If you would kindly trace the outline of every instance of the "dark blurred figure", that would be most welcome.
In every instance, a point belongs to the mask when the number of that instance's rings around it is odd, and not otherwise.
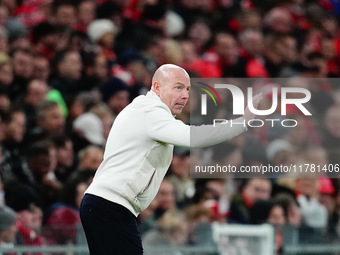
[[[62,134],[58,134],[53,136],[52,135],[52,140],[55,145],[56,149],[57,157],[57,163],[56,167],[54,171],[56,177],[61,183],[65,183],[69,177],[70,177],[74,170],[75,159],[72,140],[68,137]]]
[[[93,52],[87,52],[82,55],[82,61],[84,66],[83,70],[83,74],[82,78],[80,82],[83,90],[88,91],[94,90],[99,88],[103,83],[106,78],[107,78],[109,73],[107,60],[106,59],[104,55]]]
[[[51,87],[58,90],[62,95],[67,105],[69,106],[72,100],[79,91],[83,90],[79,82],[81,77],[82,64],[81,59],[80,53],[78,51],[70,50],[64,50],[56,53],[52,60],[52,64],[55,69],[54,75],[50,82]]]
[[[53,143],[48,140],[44,140],[33,143],[28,149],[25,154],[26,161],[28,168],[30,172],[30,176],[23,182],[33,187],[36,192],[41,196],[42,204],[42,208],[44,209],[53,203],[57,201],[60,191],[62,187],[61,183],[54,179],[50,177],[51,165],[54,160],[51,154],[53,149],[55,149]]]
[[[116,115],[128,105],[130,101],[130,95],[128,89],[128,88],[124,82],[117,78],[110,78],[110,79],[106,81],[103,85],[100,90],[102,95],[102,99],[108,106],[112,112]]]
[[[270,198],[271,190],[272,187],[270,179],[260,178],[252,178],[250,179],[246,179],[241,187],[240,192],[234,194],[231,200],[230,210],[230,214],[228,217],[228,222],[233,223],[250,223],[251,219],[251,215],[250,211],[254,204],[256,202],[260,200],[265,200]]]
[[[2,114],[2,120],[4,124],[4,139],[2,142],[2,175],[4,184],[7,188],[7,186],[14,182],[20,181],[26,177],[28,173],[24,163],[22,142],[25,132],[26,122],[26,118],[24,113],[21,109],[17,108],[11,108]]]
[[[40,234],[42,226],[42,221],[43,213],[41,207],[41,203],[39,195],[29,186],[22,184],[11,186],[6,192],[6,204],[17,212],[17,220],[16,225],[18,229],[19,234],[23,242],[27,246],[40,246],[44,244],[43,238]]]
[[[25,91],[26,91],[28,82],[29,82],[32,77],[33,73],[33,57],[31,53],[29,51],[21,49],[17,49],[11,53],[13,64],[14,79],[12,84],[10,88],[10,94],[9,94],[12,101],[13,101],[23,96]]]
[[[25,113],[26,119],[26,128],[27,132],[31,132],[31,130],[35,127],[36,113],[36,108],[39,103],[44,100],[45,100],[49,89],[45,81],[41,80],[38,80],[34,79],[29,82],[24,97],[24,106],[23,108]]]

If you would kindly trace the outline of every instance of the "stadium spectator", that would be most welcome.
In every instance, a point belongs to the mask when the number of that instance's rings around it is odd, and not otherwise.
[[[39,102],[43,101],[46,97],[48,91],[48,87],[45,81],[43,80],[31,80],[27,87],[27,90],[25,94],[25,98],[24,98],[26,105],[27,103],[26,107],[30,106],[30,110],[32,110],[32,108],[36,107]]]
[[[188,242],[189,236],[188,224],[185,217],[184,213],[179,212],[177,211],[171,210],[164,213],[158,221],[157,228],[146,233],[143,238],[143,241],[146,246],[151,245],[183,245]]]
[[[239,24],[239,28],[240,32],[241,33],[247,30],[253,30],[257,31],[262,29],[264,24],[263,23],[263,17],[261,17],[261,14],[259,10],[257,9],[250,9],[246,10],[241,10],[237,16],[236,19],[237,20]]]
[[[166,179],[165,178],[162,182],[158,192],[154,200],[148,209],[149,215],[142,214],[140,219],[142,219],[140,223],[140,227],[143,232],[144,233],[145,233],[153,228],[157,225],[157,221],[167,212],[169,211],[176,210],[176,204],[175,197],[174,188],[171,182],[170,182]]]
[[[193,195],[194,191],[194,183],[190,177],[190,151],[184,148],[176,147],[174,151],[174,155],[171,164],[170,168],[171,174],[167,179],[170,183],[171,182],[174,188],[176,203],[179,208],[185,207],[186,203],[190,200]]]
[[[8,89],[9,89],[9,87],[12,83],[14,78],[13,73],[13,67],[11,59],[8,55],[4,53],[0,53],[0,84]]]
[[[301,214],[300,212],[298,203],[293,195],[288,193],[283,192],[281,193],[280,193],[274,197],[274,201],[278,204],[280,204],[283,209],[285,218],[285,222],[294,226],[300,226],[301,224]]]
[[[49,17],[51,22],[54,24],[58,25],[67,26],[71,28],[74,28],[76,24],[77,20],[76,14],[77,10],[72,1],[55,1],[54,0],[52,9],[53,11],[52,16]]]
[[[269,179],[259,178],[252,178],[250,179],[246,179],[242,185],[240,193],[237,193],[231,198],[230,213],[228,217],[228,222],[235,223],[250,223],[251,218],[250,217],[250,211],[255,202],[262,200],[266,200],[270,198],[270,196],[272,185]]]
[[[207,208],[211,211],[211,217],[213,221],[216,221],[221,223],[225,223],[229,214],[230,202],[230,195],[228,191],[231,187],[228,187],[228,180],[221,178],[215,178],[211,179],[203,180],[203,185],[206,187],[202,189],[204,190],[197,191],[198,193],[203,191],[201,199],[200,204]]]
[[[48,59],[45,56],[41,55],[35,55],[33,59],[33,74],[32,78],[35,79],[43,81],[47,83],[49,81],[50,71],[50,63]]]
[[[96,18],[95,10],[96,12],[96,4],[94,1],[90,0],[81,0],[77,5],[77,24],[75,25],[75,29],[86,33],[88,25]]]
[[[55,149],[53,143],[48,140],[41,140],[30,145],[25,154],[26,158],[27,166],[29,170],[29,175],[21,182],[27,184],[34,188],[35,191],[40,195],[43,209],[55,202],[58,198],[59,193],[62,187],[61,183],[56,180],[56,179],[51,177],[50,171],[51,171],[52,162],[56,161],[55,156],[51,154],[51,150]]]
[[[141,94],[145,94],[148,88],[151,81],[151,75],[148,69],[147,70],[146,62],[144,58],[141,54],[136,51],[132,50],[127,50],[118,55],[117,61],[119,65],[114,65],[111,71],[112,75],[120,79],[126,83],[129,87],[130,92],[132,98],[133,98]]]
[[[9,48],[10,52],[21,49],[24,50],[29,51],[31,46],[31,43],[28,37],[28,28],[22,24],[22,22],[16,17],[10,17],[6,23],[6,28],[8,32],[9,38],[8,36],[9,42]]]
[[[72,137],[74,145],[75,152],[77,153],[86,146],[91,145],[104,146],[106,141],[104,137],[102,121],[98,116],[91,112],[87,112],[82,114],[75,119],[73,123],[73,132]]]
[[[236,63],[238,56],[236,41],[233,35],[225,32],[221,32],[216,34],[213,47],[211,49],[204,53],[203,58],[205,60],[212,63],[219,72],[219,77],[222,77],[222,74],[227,75],[223,72],[229,67]]]
[[[37,104],[36,108],[36,112],[35,127],[29,132],[31,133],[26,133],[25,143],[30,143],[37,140],[41,139],[53,134],[58,134],[63,133],[65,121],[62,115],[61,109],[57,103],[53,101],[47,100],[43,100]]]
[[[100,90],[102,96],[102,100],[106,103],[112,112],[116,115],[129,104],[130,100],[130,94],[128,90],[128,88],[124,82],[117,78],[113,77],[106,81],[103,85]]]
[[[62,95],[68,107],[74,97],[78,92],[83,90],[79,83],[81,76],[82,65],[81,61],[81,57],[79,52],[72,50],[64,50],[56,53],[53,58],[52,62],[55,68],[54,78],[51,79],[50,84],[51,87],[58,90]]]
[[[78,156],[79,159],[78,170],[84,170],[88,169],[94,171],[96,171],[98,168],[103,159],[103,155],[104,155],[103,149],[93,145],[90,145],[79,151]]]
[[[52,140],[56,148],[57,160],[57,164],[54,173],[56,177],[61,183],[65,183],[69,177],[70,177],[73,172],[74,168],[73,167],[75,163],[75,157],[73,148],[73,144],[71,138],[67,137],[68,136],[61,134],[56,135],[52,136]]]
[[[227,141],[229,142],[224,142],[214,146],[213,149],[212,162],[222,165],[230,165],[234,166],[238,168],[241,165],[243,160],[242,155],[242,151],[240,147],[236,144],[232,143],[232,141]]]
[[[207,45],[213,34],[210,27],[209,26],[209,21],[205,19],[198,19],[198,20],[192,23],[188,29],[188,38],[194,45],[195,52],[198,54],[202,54],[207,46]]]
[[[14,182],[21,181],[26,175],[25,166],[23,156],[23,151],[22,145],[23,137],[25,132],[26,118],[24,113],[20,108],[12,108],[2,114],[2,121],[4,124],[4,139],[2,142],[2,171],[3,181],[6,186]]]
[[[111,63],[117,58],[113,49],[115,38],[117,31],[115,24],[111,21],[107,19],[101,19],[99,20],[95,20],[90,23],[88,27],[87,32],[88,36],[91,40],[94,43],[98,46],[101,53],[105,56],[106,60],[110,62]]]
[[[6,205],[10,207],[16,211],[17,219],[16,225],[18,229],[18,232],[24,244],[28,246],[39,246],[43,245],[44,241],[40,234],[42,227],[42,223],[43,213],[41,207],[41,202],[39,197],[36,193],[29,185],[20,184],[11,187],[8,191],[8,195],[6,198]]]
[[[73,100],[68,108],[68,115],[66,119],[65,129],[65,133],[70,134],[72,133],[72,127],[74,120],[83,114],[89,112],[89,110],[100,102],[100,97],[99,93],[89,92],[85,91],[77,94]]]
[[[181,41],[181,46],[182,66],[187,69],[185,70],[191,71],[197,73],[199,77],[204,78],[209,78],[218,77],[219,73],[218,69],[208,61],[204,61],[196,52],[194,47],[194,43],[190,41],[183,41],[182,43]]]
[[[105,139],[107,139],[111,128],[115,118],[114,114],[112,112],[106,104],[102,103],[92,107],[90,111],[95,114],[101,119],[103,127],[103,134]]]
[[[283,241],[282,232],[282,228],[285,223],[284,209],[280,204],[274,201],[268,200],[260,200],[255,202],[251,209],[250,213],[251,217],[251,224],[259,224],[268,223],[274,225],[275,235],[275,248],[277,253],[282,253],[282,245]]]
[[[283,139],[275,139],[268,144],[266,151],[267,159],[272,163],[275,165],[286,165],[288,161],[289,156],[292,152],[293,148],[291,144],[287,141]]]
[[[270,30],[270,32],[277,33],[286,34],[291,33],[294,27],[294,23],[292,19],[292,17],[288,9],[283,7],[276,7],[278,8],[274,8],[268,12],[264,18],[264,26]]]
[[[18,97],[23,96],[26,89],[29,81],[32,77],[33,73],[33,59],[32,55],[28,50],[18,49],[11,54],[13,62],[13,68],[14,78],[13,83],[10,88],[10,96],[11,100],[18,99]]]
[[[175,197],[174,188],[172,184],[172,183],[165,179],[165,180],[162,181],[159,191],[155,198],[157,201],[157,207],[155,210],[155,219],[159,219],[166,211],[171,210],[176,208]]]
[[[46,239],[46,243],[50,245],[61,245],[74,244],[76,240],[77,229],[76,225],[80,223],[79,213],[75,210],[66,207],[62,207],[57,209],[53,211],[46,224],[43,234]]]
[[[86,52],[82,55],[83,69],[83,73],[81,81],[82,87],[83,87],[85,91],[89,91],[98,90],[108,76],[109,71],[108,68],[108,62],[103,54],[99,53],[91,52]]]
[[[1,206],[0,209],[0,247],[5,247],[10,248],[14,246],[16,244],[21,244],[17,242],[16,238],[18,231],[18,230],[15,223],[16,223],[17,217],[15,211],[10,208],[6,206]]]
[[[58,36],[57,26],[47,21],[46,22],[42,22],[36,25],[32,28],[32,49],[34,53],[38,56],[40,55],[45,57],[48,61],[51,60],[51,59],[57,48],[58,40]],[[50,65],[49,61],[47,65]]]
[[[25,91],[24,100],[24,106],[23,108],[25,112],[26,120],[26,128],[27,132],[31,132],[31,128],[35,127],[36,113],[36,107],[38,103],[46,99],[47,94],[49,89],[45,81],[41,80],[37,80],[33,79],[28,83],[26,93]]]
[[[187,221],[189,226],[189,238],[188,243],[193,244],[203,245],[205,244],[209,245],[213,243],[211,232],[209,231],[211,222],[213,222],[212,211],[208,208],[200,204],[189,205],[185,210],[185,213],[187,217]]]
[[[302,218],[302,223],[310,227],[315,228],[326,228],[328,220],[328,215],[326,207],[318,201],[319,188],[318,190],[319,180],[316,178],[311,178],[311,176],[307,174],[305,177],[301,176],[303,178],[297,178],[295,181],[295,186],[294,190],[296,194],[297,200],[299,204]]]
[[[283,207],[279,204],[269,200],[257,200],[259,201],[255,202],[251,209],[250,218],[251,218],[250,222],[253,224],[258,224],[269,223],[275,225],[281,226],[285,223],[285,219]]]
[[[0,27],[5,27],[7,19],[8,19],[10,14],[9,11],[8,7],[5,5],[0,5]]]

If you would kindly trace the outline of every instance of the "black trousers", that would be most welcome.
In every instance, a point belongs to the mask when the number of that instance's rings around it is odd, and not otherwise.
[[[122,206],[97,196],[89,194],[85,194],[81,204],[80,213],[81,220],[85,233],[91,255],[139,255],[143,254],[143,250],[140,232],[139,231],[136,218],[129,210]]]

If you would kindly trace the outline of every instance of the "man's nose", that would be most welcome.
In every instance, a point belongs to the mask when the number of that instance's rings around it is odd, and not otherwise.
[[[189,91],[185,90],[183,93],[182,97],[185,99],[188,99],[189,97]]]

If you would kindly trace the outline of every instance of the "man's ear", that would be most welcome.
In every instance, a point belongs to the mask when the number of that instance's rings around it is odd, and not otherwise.
[[[157,81],[156,80],[153,84],[153,91],[159,96],[160,96],[160,92],[161,86],[159,82]]]

